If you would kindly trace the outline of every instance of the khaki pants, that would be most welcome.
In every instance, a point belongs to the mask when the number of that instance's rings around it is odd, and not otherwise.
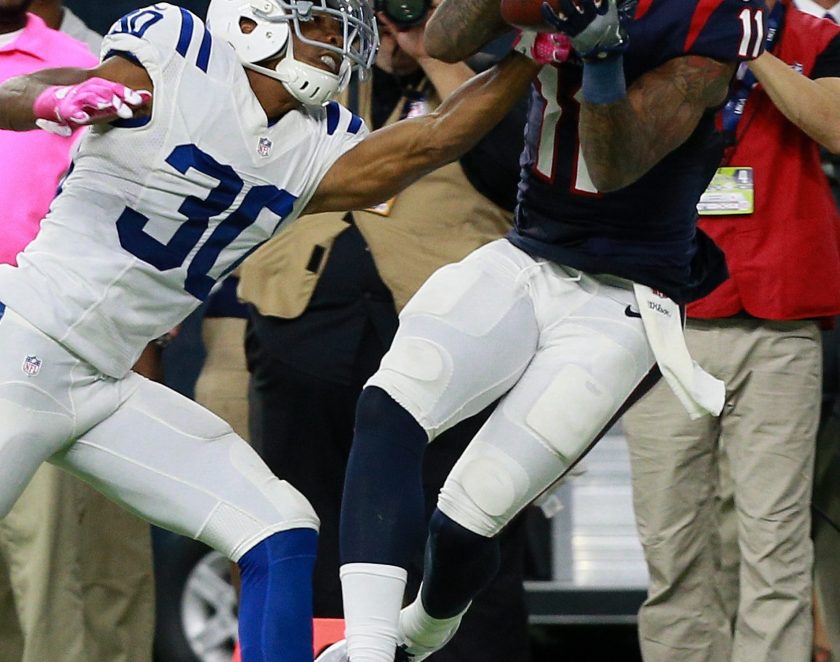
[[[245,345],[246,319],[231,317],[209,317],[202,321],[202,338],[206,352],[206,358],[195,386],[195,400],[200,404],[228,422],[237,434],[249,441],[248,416],[248,399],[249,375],[246,364]]]
[[[727,384],[727,401],[721,416],[691,421],[663,381],[623,418],[632,460],[634,504],[638,527],[650,573],[649,595],[639,614],[639,634],[645,662],[804,662],[810,659],[812,643],[810,505],[815,441],[821,394],[821,349],[819,331],[813,322],[764,322],[756,320],[690,321],[685,335],[693,358]]]
[[[109,501],[83,482],[50,465],[42,465],[9,514],[0,524],[0,662],[150,662],[154,629],[154,595],[149,528],[147,524]]]

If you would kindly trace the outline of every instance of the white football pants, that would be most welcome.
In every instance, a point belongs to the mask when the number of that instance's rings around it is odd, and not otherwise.
[[[496,534],[513,516],[561,477],[608,428],[636,392],[645,388],[655,360],[649,347],[630,282],[610,277],[600,277],[532,258],[503,238],[476,250],[459,263],[441,268],[425,283],[401,313],[399,331],[378,372],[367,383],[385,389],[427,432],[431,438],[502,397],[501,402],[453,469],[440,495],[439,508],[448,516],[469,530],[488,537]]]
[[[46,460],[80,477],[129,510],[159,526],[202,541],[236,561],[255,544],[275,532],[298,527],[318,528],[318,519],[307,500],[289,484],[276,478],[252,449],[223,420],[178,393],[133,373],[119,380],[103,375],[7,308],[0,320],[0,518],[6,515],[39,465]]]

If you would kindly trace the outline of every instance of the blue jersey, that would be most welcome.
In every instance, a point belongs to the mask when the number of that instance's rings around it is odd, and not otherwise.
[[[579,105],[575,98],[581,86],[582,69],[578,63],[568,63],[554,67],[544,67],[532,90],[527,124],[515,226],[508,237],[514,244],[533,255],[593,273],[609,273],[654,287],[682,303],[704,296],[727,277],[723,256],[706,236],[696,230],[696,203],[711,179],[722,157],[722,141],[715,140],[714,111],[706,112],[690,138],[631,186],[612,193],[599,194],[589,178],[578,140]],[[674,58],[686,55],[697,55],[730,62],[758,57],[765,41],[762,0],[641,0],[628,27],[629,47],[623,59],[628,86],[645,73]]]

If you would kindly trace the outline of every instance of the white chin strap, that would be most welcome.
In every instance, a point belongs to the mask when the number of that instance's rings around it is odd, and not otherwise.
[[[334,74],[314,66],[295,60],[293,53],[292,39],[290,34],[287,53],[279,62],[274,70],[252,63],[243,62],[244,66],[282,82],[287,91],[297,100],[306,105],[321,106],[329,101],[346,86],[351,69],[350,63],[343,59],[340,70],[339,75]]]

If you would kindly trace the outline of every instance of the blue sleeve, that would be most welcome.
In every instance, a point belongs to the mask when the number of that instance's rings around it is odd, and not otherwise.
[[[647,48],[656,50],[662,61],[685,55],[698,55],[726,62],[753,59],[763,51],[766,34],[766,20],[763,0],[650,0],[640,3],[631,32],[631,48],[633,43],[634,32]]]
[[[767,31],[764,0],[701,0],[697,5],[691,21],[684,46],[686,54],[700,55],[723,61],[744,60],[755,59],[763,52]]]

